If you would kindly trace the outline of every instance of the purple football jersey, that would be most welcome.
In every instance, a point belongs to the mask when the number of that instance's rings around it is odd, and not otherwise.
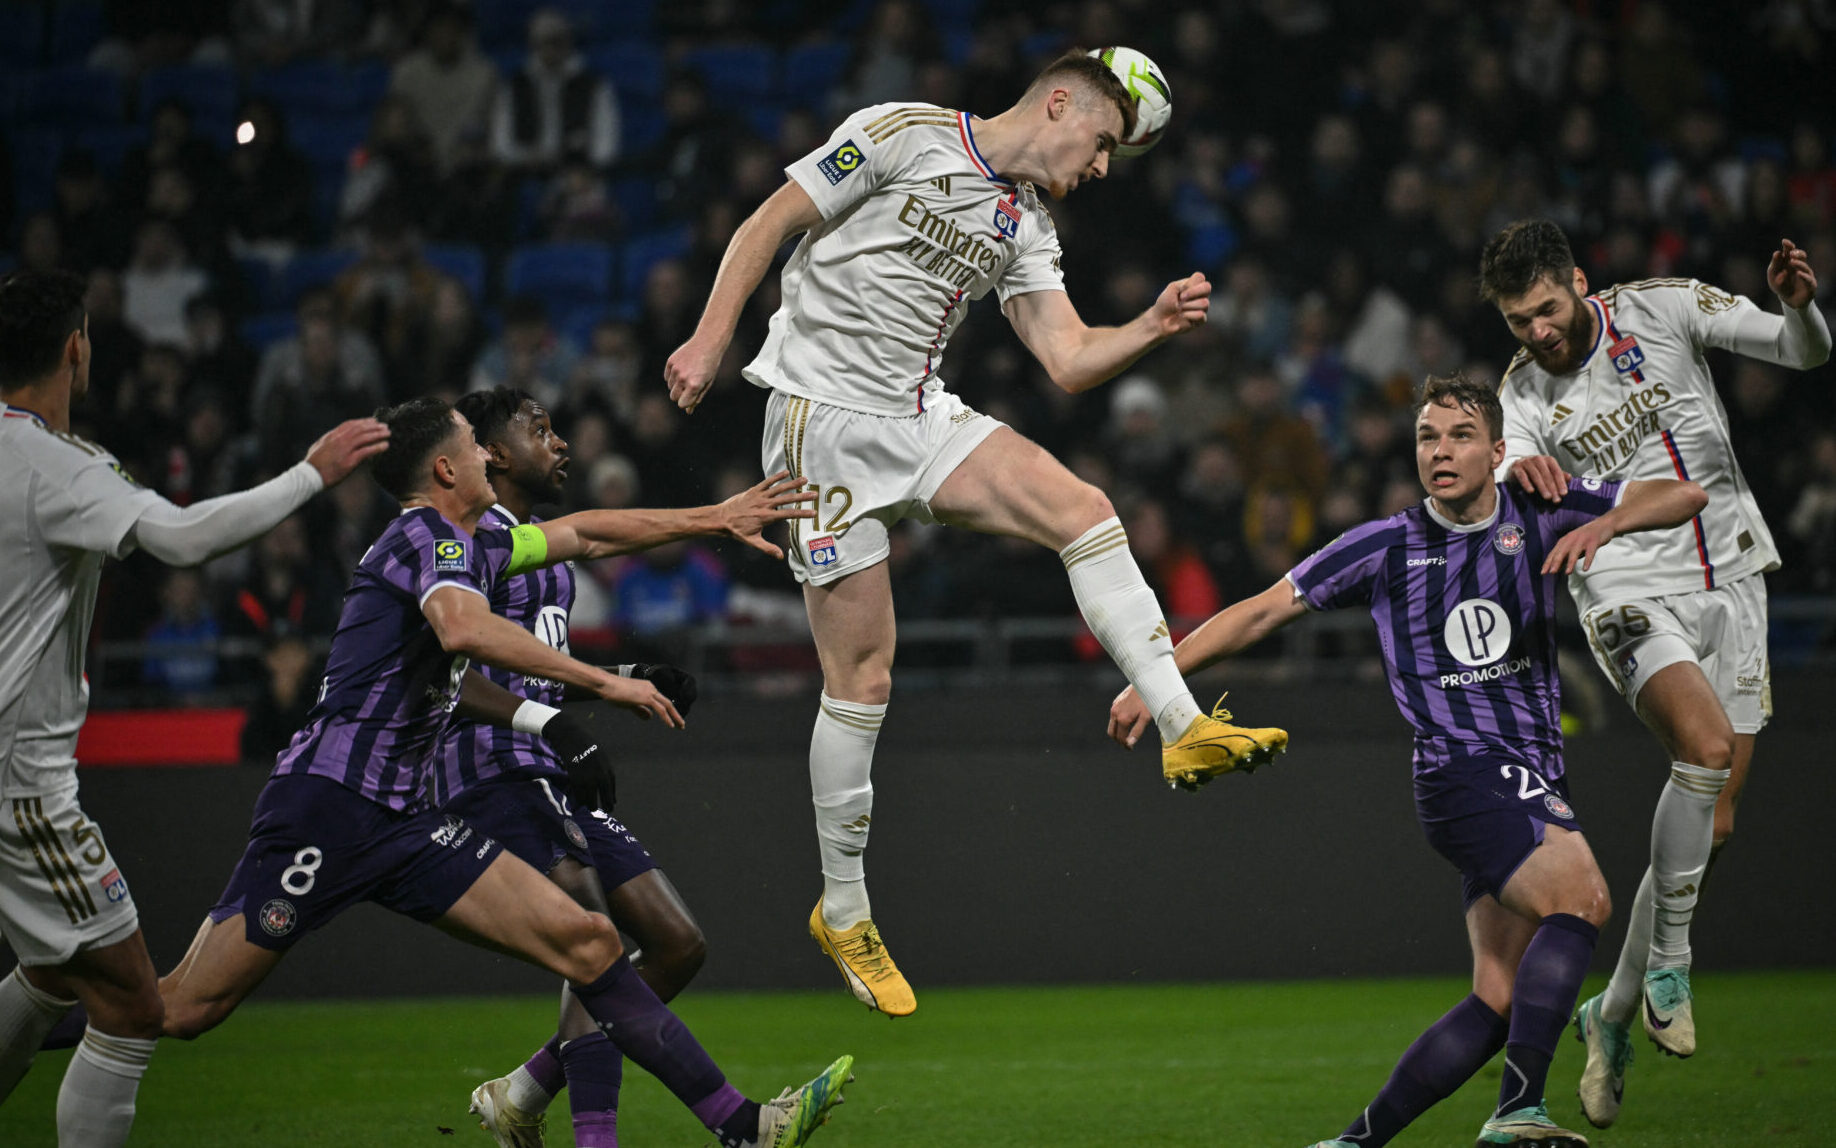
[[[540,737],[478,722],[454,721],[441,738],[433,780],[435,801],[442,806],[471,786],[508,772],[542,776],[561,776],[565,773],[548,743]],[[552,647],[568,653],[568,618],[574,601],[575,585],[571,563],[559,563],[499,579],[490,590],[492,611],[518,624]],[[558,708],[562,702],[563,684],[479,664],[479,672],[516,695]],[[519,523],[501,505],[488,512],[479,522],[479,536],[500,535],[508,546],[509,531]]]
[[[1614,507],[1622,484],[1591,478],[1574,478],[1561,504],[1550,504],[1510,486],[1498,486],[1498,508],[1489,521],[1469,526],[1450,525],[1425,502],[1389,518],[1354,527],[1295,567],[1288,576],[1305,603],[1316,611],[1367,604],[1375,621],[1395,702],[1415,731],[1415,769],[1418,775],[1474,755],[1504,755],[1554,780],[1563,774],[1554,620],[1557,578],[1539,573],[1547,553],[1562,535]]]
[[[329,778],[391,809],[412,811],[431,805],[428,777],[434,751],[458,698],[458,687],[470,659],[445,652],[421,611],[422,602],[438,587],[451,586],[487,597],[503,577],[512,556],[509,531],[493,530],[470,536],[431,508],[408,509],[390,523],[360,561],[344,600],[319,697],[301,731],[277,759],[274,775],[312,774]]]

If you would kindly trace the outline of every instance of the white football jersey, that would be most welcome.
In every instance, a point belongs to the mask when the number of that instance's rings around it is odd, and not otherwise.
[[[1571,575],[1570,590],[1583,613],[1614,602],[1707,589],[1778,567],[1778,551],[1733,453],[1728,420],[1702,352],[1717,347],[1788,366],[1777,347],[1784,320],[1739,297],[1692,279],[1657,279],[1617,285],[1585,299],[1598,321],[1597,341],[1577,372],[1551,376],[1520,349],[1500,386],[1509,468],[1519,457],[1550,454],[1570,473],[1616,480],[1692,479],[1710,497],[1705,511],[1679,528],[1625,535],[1599,551],[1590,572]]]
[[[0,555],[4,555],[5,577],[0,579],[0,796],[52,793],[75,785],[75,743],[87,709],[89,690],[84,673],[85,653],[104,556],[123,557],[134,548],[131,531],[139,516],[160,496],[136,484],[105,449],[81,438],[51,430],[35,414],[0,404]]]
[[[997,288],[999,299],[1042,290],[1063,290],[1056,231],[1032,184],[1014,184],[992,170],[976,149],[972,116],[928,104],[896,103],[873,106],[848,117],[822,147],[790,165],[785,172],[810,195],[824,218],[802,238],[782,273],[782,300],[759,354],[743,371],[751,382],[819,402],[873,414],[899,416],[917,413],[942,385],[935,372],[947,342],[972,301]]]

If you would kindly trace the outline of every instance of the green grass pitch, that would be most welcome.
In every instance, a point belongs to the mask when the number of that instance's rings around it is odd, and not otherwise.
[[[678,1009],[744,1092],[759,1098],[810,1076],[838,1053],[856,1054],[858,1078],[818,1146],[1264,1146],[1298,1148],[1336,1134],[1373,1094],[1413,1036],[1467,991],[1459,979],[923,990],[918,1016],[895,1022],[868,1013],[840,993],[687,994]],[[199,1042],[162,1044],[141,1091],[135,1146],[298,1145],[491,1147],[465,1111],[470,1090],[481,1080],[507,1071],[547,1036],[554,1006],[548,999],[490,998],[325,1003],[254,1002]],[[1836,971],[1703,975],[1696,983],[1703,1051],[1687,1063],[1663,1058],[1640,1035],[1620,1124],[1591,1135],[1596,1148],[1825,1145],[1832,1135],[1817,1130],[1836,1096]],[[650,1077],[628,1068],[619,1129],[625,1148],[710,1145],[712,1139]],[[69,1053],[45,1054],[0,1113],[0,1146],[51,1148],[56,1089]],[[1402,1146],[1467,1145],[1490,1110],[1499,1078],[1498,1060],[1394,1142]],[[1565,1036],[1551,1077],[1550,1106],[1559,1120],[1586,1131],[1573,1094],[1581,1047]],[[563,1099],[550,1123],[549,1145],[572,1145]]]

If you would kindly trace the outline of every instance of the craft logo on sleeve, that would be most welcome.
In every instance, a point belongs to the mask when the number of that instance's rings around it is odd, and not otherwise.
[[[434,550],[434,564],[436,572],[464,572],[468,567],[466,541],[459,539],[442,539],[435,542]]]
[[[864,162],[864,155],[850,139],[842,144],[818,162],[817,167],[831,185],[837,185]]]

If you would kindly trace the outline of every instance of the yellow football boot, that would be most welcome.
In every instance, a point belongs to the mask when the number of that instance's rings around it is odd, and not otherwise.
[[[1286,730],[1274,728],[1245,728],[1230,724],[1231,713],[1223,708],[1221,699],[1211,714],[1197,717],[1174,743],[1163,748],[1163,775],[1169,785],[1195,790],[1220,775],[1238,770],[1249,772],[1286,751],[1289,739]]]
[[[820,898],[809,919],[809,933],[837,965],[853,995],[865,1005],[893,1017],[910,1015],[916,1008],[915,994],[891,957],[871,920],[862,921],[841,932],[832,930],[824,923]]]

